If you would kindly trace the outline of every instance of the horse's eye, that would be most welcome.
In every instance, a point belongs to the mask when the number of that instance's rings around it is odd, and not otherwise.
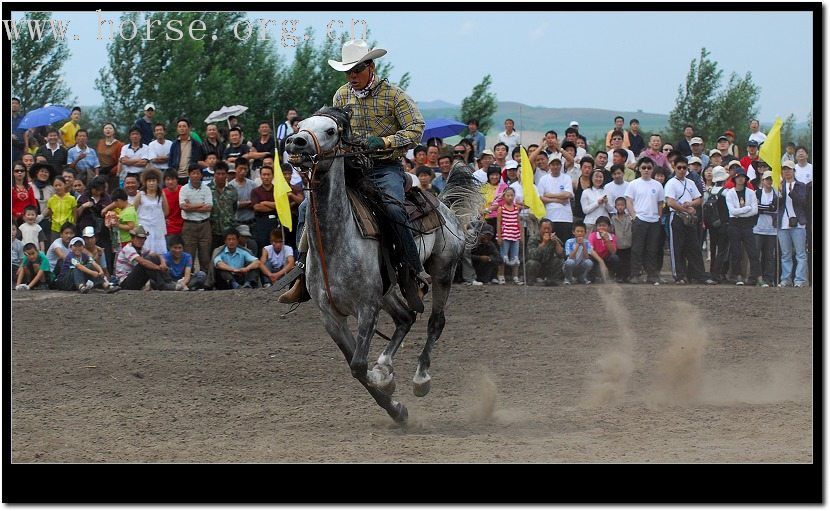
[[[326,132],[329,136],[333,136],[335,134],[336,130],[334,128],[330,128],[326,130]]]

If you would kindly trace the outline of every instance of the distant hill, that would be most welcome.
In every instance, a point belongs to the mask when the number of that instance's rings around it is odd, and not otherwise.
[[[631,118],[637,118],[640,122],[643,133],[663,130],[668,123],[668,115],[654,113],[617,111],[588,108],[550,108],[538,106],[531,106],[516,102],[500,101],[494,116],[495,124],[491,130],[493,135],[503,130],[503,120],[507,118],[515,119],[516,129],[543,133],[550,129],[556,130],[562,139],[564,131],[569,125],[570,121],[577,120],[580,125],[580,132],[590,140],[605,134],[613,125],[614,116],[621,115],[626,119],[626,129]],[[426,119],[443,118],[455,118],[460,110],[460,106],[439,100],[418,103]]]

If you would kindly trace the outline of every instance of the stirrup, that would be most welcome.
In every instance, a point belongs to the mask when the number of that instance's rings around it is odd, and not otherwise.
[[[277,290],[281,290],[292,282],[298,277],[304,273],[305,266],[303,262],[297,262],[294,268],[277,281],[270,288],[275,291]]]

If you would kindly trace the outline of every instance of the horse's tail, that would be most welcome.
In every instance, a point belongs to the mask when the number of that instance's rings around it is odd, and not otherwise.
[[[450,173],[445,187],[439,196],[440,200],[454,213],[458,220],[460,226],[466,234],[466,241],[469,246],[473,246],[477,242],[478,234],[476,229],[470,229],[471,225],[479,216],[484,204],[484,197],[480,190],[481,184],[474,176],[469,166],[459,161],[455,161]]]

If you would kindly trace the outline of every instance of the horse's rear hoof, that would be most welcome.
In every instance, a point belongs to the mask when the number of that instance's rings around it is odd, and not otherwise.
[[[389,414],[397,424],[406,424],[408,420],[408,411],[406,407],[401,403],[394,403],[394,411],[389,413]]]
[[[413,387],[413,392],[416,397],[423,397],[427,395],[430,391],[431,387],[431,380],[427,380],[422,383],[415,383]]]

